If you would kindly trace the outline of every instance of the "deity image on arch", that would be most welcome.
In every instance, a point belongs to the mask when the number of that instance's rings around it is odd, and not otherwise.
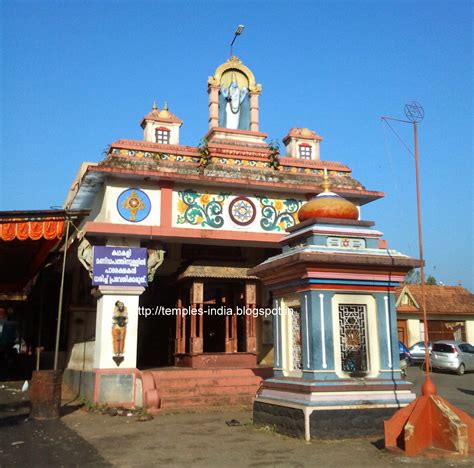
[[[123,302],[119,301],[116,301],[112,318],[112,328],[113,350],[114,354],[113,359],[118,367],[122,363],[124,359],[124,349],[126,333],[126,329],[128,321],[128,312]]]
[[[232,78],[230,84],[227,86],[221,84],[219,96],[219,126],[223,128],[249,130],[250,126],[250,115],[249,92],[248,88],[244,86],[239,86],[235,73],[232,73]]]

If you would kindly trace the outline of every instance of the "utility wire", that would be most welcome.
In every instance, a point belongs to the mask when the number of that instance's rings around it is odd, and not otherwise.
[[[390,172],[391,172],[395,187],[395,197],[399,213],[399,219],[401,220],[405,218],[404,214],[404,210],[402,210],[402,205],[400,197],[401,189],[400,189],[398,173],[395,172],[395,170],[392,155],[388,138],[386,130],[386,127],[383,127],[385,152],[388,156]],[[414,251],[413,246],[411,231],[409,232],[407,241],[408,245],[409,254],[412,255]]]
[[[399,140],[411,155],[414,157],[414,153],[412,151],[408,146],[403,140],[400,136],[390,124],[387,119],[383,118],[381,120],[386,123]]]

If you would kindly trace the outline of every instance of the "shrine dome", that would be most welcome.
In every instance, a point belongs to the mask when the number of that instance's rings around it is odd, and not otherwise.
[[[353,203],[334,193],[329,190],[329,181],[326,173],[322,184],[324,191],[303,205],[301,207],[298,212],[298,218],[300,222],[315,218],[331,218],[357,220],[359,216],[358,208]]]

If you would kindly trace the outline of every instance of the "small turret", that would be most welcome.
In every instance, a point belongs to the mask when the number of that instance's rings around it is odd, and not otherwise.
[[[154,101],[152,107],[152,111],[149,113],[142,119],[141,126],[144,130],[144,140],[150,142],[162,144],[179,144],[179,129],[184,122],[169,111],[167,101],[162,110],[157,109],[156,101]]]
[[[319,145],[322,140],[322,137],[318,135],[313,131],[307,128],[292,128],[289,132],[287,136],[285,136],[283,140],[286,150],[286,156],[291,157],[309,160],[319,160],[320,156]]]

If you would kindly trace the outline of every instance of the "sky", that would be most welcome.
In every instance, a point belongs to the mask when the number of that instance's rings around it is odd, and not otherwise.
[[[105,148],[119,138],[143,139],[140,122],[156,98],[159,108],[167,100],[171,111],[184,121],[180,136],[183,144],[196,145],[208,130],[207,79],[229,55],[229,46],[238,23],[246,28],[235,44],[234,53],[252,70],[263,89],[260,101],[260,130],[268,134],[268,140],[282,139],[291,127],[308,127],[322,136],[321,159],[341,162],[352,168],[352,175],[368,189],[384,191],[385,197],[362,208],[363,219],[374,220],[391,247],[413,256],[418,255],[414,158],[381,119],[381,115],[404,118],[404,104],[414,100],[424,105],[425,118],[419,125],[419,145],[426,272],[448,286],[461,284],[474,292],[473,256],[472,59],[472,1],[238,1],[221,1],[1,0],[1,59],[0,210],[43,209],[61,205],[82,161],[102,161]],[[393,121],[392,126],[407,146],[413,148],[413,126]]]

